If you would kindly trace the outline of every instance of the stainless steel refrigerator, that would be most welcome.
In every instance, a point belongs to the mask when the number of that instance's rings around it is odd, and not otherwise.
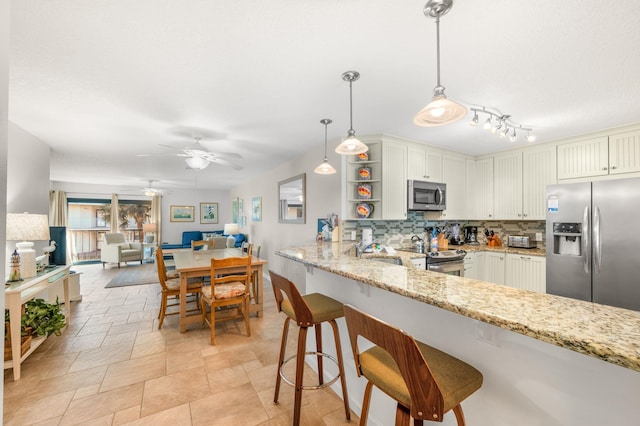
[[[548,293],[640,311],[640,178],[633,178],[582,183],[551,185],[547,186],[546,240],[546,284]]]

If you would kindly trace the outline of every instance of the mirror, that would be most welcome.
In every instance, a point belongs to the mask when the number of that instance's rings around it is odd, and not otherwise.
[[[279,223],[284,223],[305,224],[305,201],[306,175],[304,173],[279,182],[278,183],[279,209]]]

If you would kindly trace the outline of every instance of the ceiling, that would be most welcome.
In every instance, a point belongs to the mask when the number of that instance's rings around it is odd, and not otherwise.
[[[436,21],[423,15],[424,0],[215,0],[83,0],[15,0],[11,2],[11,31],[9,119],[52,147],[51,180],[144,187],[153,179],[155,187],[228,189],[311,149],[321,152],[324,139],[323,117],[333,119],[327,133],[334,146],[349,130],[349,88],[341,76],[345,70],[358,70],[362,77],[353,83],[353,126],[358,135],[386,133],[474,155],[485,154],[527,145],[522,137],[514,143],[468,125],[471,113],[463,121],[436,128],[416,127],[411,119],[430,100],[436,81]],[[539,143],[640,121],[640,25],[640,2],[624,0],[605,12],[601,0],[529,1],[489,0],[455,0],[453,9],[441,19],[441,79],[448,97],[469,106],[487,106],[511,115],[514,122],[533,128]],[[197,137],[211,151],[239,153],[242,171],[214,164],[198,172],[185,169],[184,161],[161,144],[184,148]]]

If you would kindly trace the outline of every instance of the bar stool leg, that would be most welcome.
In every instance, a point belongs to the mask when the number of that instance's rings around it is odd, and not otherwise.
[[[303,379],[306,347],[306,339],[308,328],[301,326],[299,332],[296,365],[295,393],[294,404],[294,411],[293,426],[299,426],[300,422]]]
[[[315,330],[316,344],[317,360],[319,385],[322,385],[324,383],[323,376],[324,378],[323,369],[323,356],[320,354],[323,352],[322,347],[322,323],[314,325]]]
[[[454,415],[455,414],[458,426],[464,426],[466,425],[466,421],[464,415],[461,405],[460,404],[453,408]]]
[[[410,414],[410,410],[406,407],[399,403],[397,403],[395,422],[395,426],[410,426],[410,421],[411,419]],[[416,424],[420,425],[423,424],[421,420]]]
[[[282,338],[277,370],[276,373],[276,383],[274,395],[274,403],[278,402],[280,386],[281,382],[280,370],[283,364],[284,359],[289,327],[290,318],[287,317],[284,322]]]
[[[364,394],[362,406],[360,420],[360,426],[366,426],[368,415],[373,384],[372,382],[367,381],[367,383]]]
[[[344,405],[345,409],[345,415],[347,420],[350,420],[350,411],[348,397],[347,393],[346,382],[342,352],[340,341],[338,328],[337,324],[335,320],[330,320],[329,322],[331,326],[333,331],[336,350],[340,378],[343,396]]]

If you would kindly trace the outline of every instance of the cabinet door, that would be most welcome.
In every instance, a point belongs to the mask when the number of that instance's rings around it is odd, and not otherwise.
[[[522,219],[522,153],[518,152],[494,157],[494,211],[495,215],[494,219],[503,220],[513,220]]]
[[[481,279],[478,274],[477,262],[476,253],[470,252],[465,255],[464,260],[464,277],[472,279]]]
[[[546,185],[557,183],[556,174],[556,152],[555,147],[547,147],[540,149],[532,149],[523,151],[523,218],[527,220],[545,220],[546,211],[545,198]]]
[[[609,136],[609,174],[620,174],[625,173],[640,172],[640,132],[627,133],[614,135]]]
[[[442,182],[442,154],[437,150],[416,144],[409,144],[407,150],[407,179],[437,182]]]
[[[490,282],[498,284],[505,284],[505,254],[501,253],[485,252],[484,273],[484,280]]]
[[[557,158],[558,180],[576,178],[607,175],[609,166],[608,137],[600,137],[592,139],[564,144],[557,145]]]
[[[442,217],[448,220],[459,220],[466,219],[466,181],[465,174],[466,172],[465,157],[451,154],[443,154],[442,158],[443,172],[443,182],[447,184],[446,191],[446,210],[442,213]]]
[[[507,254],[506,263],[506,275],[505,284],[509,286],[526,290],[542,293],[546,293],[546,263],[545,258],[538,256],[527,256],[515,254]]]
[[[469,217],[472,219],[493,219],[494,215],[494,158],[489,158],[476,161],[476,174],[475,178],[476,192],[474,199],[476,204],[476,217]]]
[[[383,141],[382,152],[382,220],[405,220],[407,216],[407,172],[407,144],[390,141]]]

